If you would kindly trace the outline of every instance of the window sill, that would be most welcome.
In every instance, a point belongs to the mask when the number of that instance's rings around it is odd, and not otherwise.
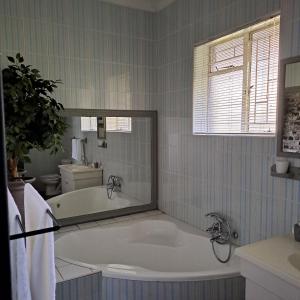
[[[234,134],[234,133],[229,134],[223,133],[213,133],[215,134],[209,133],[193,133],[193,136],[214,136],[231,137],[238,137],[263,138],[275,138],[276,136],[276,134],[275,133],[269,134],[244,134],[238,133]]]
[[[117,130],[108,130],[105,132],[110,133],[122,133],[129,134],[133,131],[129,131]]]

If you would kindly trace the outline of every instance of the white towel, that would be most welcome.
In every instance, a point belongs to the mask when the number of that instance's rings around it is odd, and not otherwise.
[[[12,290],[13,296],[13,300],[31,300],[30,288],[29,283],[25,245],[24,239],[18,239],[10,241],[10,247],[11,269],[12,284],[13,286]],[[8,191],[8,201],[9,221],[9,225],[10,235],[21,233],[21,230],[17,222],[16,217],[18,215],[21,221],[21,216],[13,198],[9,190]]]
[[[82,146],[81,139],[73,138],[72,141],[72,158],[77,161],[81,161],[82,159]]]
[[[27,259],[32,300],[55,300],[55,290],[56,282],[55,267],[54,244],[54,233],[49,233],[38,235],[27,238]],[[33,188],[31,184],[25,184],[24,193],[25,217],[26,231],[29,231],[46,228],[54,226],[52,220],[46,212],[50,207],[37,191]]]

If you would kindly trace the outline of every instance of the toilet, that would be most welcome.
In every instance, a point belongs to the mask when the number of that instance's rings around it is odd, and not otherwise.
[[[51,197],[49,196],[54,196],[60,194],[61,192],[61,180],[60,175],[56,174],[50,174],[48,175],[43,175],[39,177],[40,181],[44,184],[45,190],[45,195]]]
[[[48,175],[43,175],[39,177],[39,181],[44,185],[43,190],[47,198],[61,194],[62,191],[61,186],[61,176],[58,174],[46,174]],[[70,164],[72,163],[72,160],[67,158],[61,160],[61,165]]]

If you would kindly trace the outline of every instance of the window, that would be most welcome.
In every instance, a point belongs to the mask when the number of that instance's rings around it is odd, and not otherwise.
[[[106,120],[106,131],[109,132],[131,132],[131,118],[125,117],[107,117]]]
[[[127,117],[106,117],[106,131],[109,132],[131,132],[131,118]],[[97,131],[97,117],[81,117],[81,131]]]
[[[81,131],[97,131],[97,118],[95,117],[81,117]]]
[[[193,134],[274,134],[276,129],[276,113],[279,46],[279,16],[269,20],[255,25],[235,33],[194,48],[194,80],[193,103]]]

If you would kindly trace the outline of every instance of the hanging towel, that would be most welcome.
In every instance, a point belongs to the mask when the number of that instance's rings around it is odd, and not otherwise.
[[[29,283],[26,254],[24,238],[10,241],[10,247],[11,269],[11,275],[13,287],[12,288],[13,300],[31,300],[30,288]],[[21,217],[19,211],[11,194],[8,189],[8,200],[9,222],[9,227],[10,235],[21,233],[21,230],[17,222],[16,217],[18,215],[21,221]]]
[[[27,247],[26,249],[29,275],[30,285],[32,300],[55,300],[55,288],[56,284],[54,246],[54,235],[52,231],[51,233],[41,234],[27,238]],[[46,228],[54,226],[52,220],[46,212],[50,207],[37,191],[33,188],[31,184],[25,184],[24,191],[25,221],[26,227],[26,231],[29,231]]]
[[[72,141],[72,158],[77,161],[81,161],[82,157],[82,150],[81,139],[73,138]]]

